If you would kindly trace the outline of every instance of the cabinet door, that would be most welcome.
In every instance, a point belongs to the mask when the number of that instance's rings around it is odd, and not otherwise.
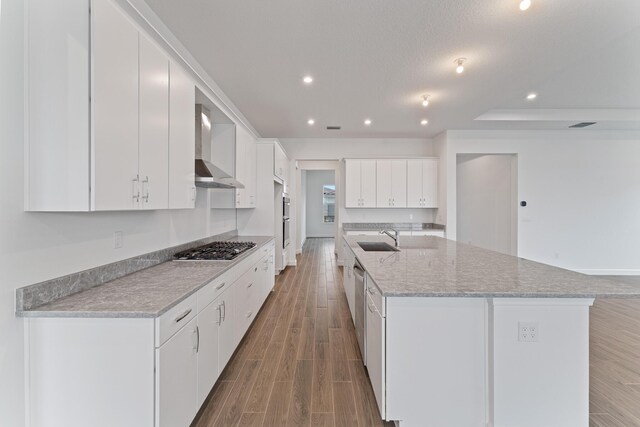
[[[275,250],[276,249],[272,248],[269,251],[269,268],[268,272],[269,284],[269,291],[273,291],[275,284]]]
[[[199,342],[197,358],[197,407],[200,407],[208,395],[216,381],[220,373],[218,363],[218,337],[219,327],[222,320],[222,314],[220,306],[216,300],[203,309],[197,316],[197,322]]]
[[[423,160],[407,160],[407,207],[412,208],[418,208],[422,207],[423,167]]]
[[[356,323],[355,322],[355,277],[353,272],[354,258],[350,248],[345,244],[344,251],[345,255],[344,268],[344,288],[347,300],[351,315],[352,322]]]
[[[361,202],[360,191],[361,164],[359,160],[345,160],[345,207],[349,208],[360,207]]]
[[[195,128],[194,124],[195,106],[195,85],[184,70],[179,66],[172,62],[170,66],[169,93],[169,209],[194,208],[196,194],[194,165],[195,153]]]
[[[376,160],[376,207],[392,207],[392,160]]]
[[[218,304],[220,307],[222,319],[219,326],[218,335],[219,350],[218,357],[219,371],[221,373],[235,350],[237,344],[234,326],[234,289],[232,288],[219,297]]]
[[[407,160],[393,160],[391,163],[391,191],[392,207],[399,208],[403,208],[407,207]]]
[[[150,40],[140,33],[139,40],[139,166],[141,196],[140,201],[140,209],[168,209],[169,129],[169,61],[163,52]]]
[[[423,207],[432,208],[438,208],[438,160],[434,159],[427,159],[423,161]]]
[[[286,157],[282,149],[278,143],[274,143],[274,151],[275,149],[274,158],[274,175],[283,180],[285,179],[285,167]]]
[[[254,139],[244,128],[237,126],[236,129],[236,177],[246,188],[236,190],[236,208],[250,208],[255,207],[256,167],[256,148]]]
[[[197,412],[197,337],[196,318],[194,318],[156,351],[156,427],[188,426]]]
[[[366,321],[366,366],[369,373],[369,376],[381,417],[385,419],[385,403],[384,399],[385,395],[385,336],[384,319],[378,311],[369,295],[367,295],[366,300],[367,307],[365,311]]]
[[[259,307],[259,297],[260,293],[259,288],[259,262],[240,277],[236,282],[234,286],[236,293],[235,301],[236,303],[235,320],[237,337],[235,341],[239,343],[254,319]]]
[[[362,207],[376,207],[376,160],[361,160],[361,175],[360,179],[361,185],[361,191]]]
[[[137,208],[139,200],[138,153],[138,31],[125,15],[123,11],[110,0],[93,1],[92,17],[93,21],[92,29],[93,41],[92,51],[93,61],[92,77],[93,91],[92,101],[93,113],[93,132],[91,156],[93,165],[92,176],[92,210],[124,210]]]

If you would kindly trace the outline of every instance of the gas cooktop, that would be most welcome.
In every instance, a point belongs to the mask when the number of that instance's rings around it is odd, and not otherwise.
[[[173,259],[178,260],[232,260],[244,252],[251,249],[257,245],[253,242],[239,242],[217,241],[209,244],[184,251],[175,254]]]

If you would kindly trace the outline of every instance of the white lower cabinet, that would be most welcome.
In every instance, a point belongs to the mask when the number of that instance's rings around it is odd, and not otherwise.
[[[370,380],[382,419],[385,419],[385,353],[386,349],[385,336],[385,321],[380,309],[379,311],[370,295],[367,295],[366,302],[366,347],[366,364]]]
[[[351,316],[352,321],[355,321],[355,277],[353,272],[353,268],[355,257],[348,245],[344,242],[343,249],[344,258],[343,279],[343,284]]]
[[[25,318],[27,382],[27,413],[31,427],[49,426],[84,427],[87,419],[92,419],[92,427],[182,427],[190,424],[274,286],[274,258],[275,244],[271,242],[157,318]]]
[[[217,299],[207,306],[199,313],[197,318],[198,338],[197,381],[197,407],[201,406],[218,378],[219,374],[219,329],[222,324],[222,308]]]
[[[198,358],[198,332],[196,319],[193,319],[156,351],[156,426],[162,427],[185,426],[190,424],[197,410]]]

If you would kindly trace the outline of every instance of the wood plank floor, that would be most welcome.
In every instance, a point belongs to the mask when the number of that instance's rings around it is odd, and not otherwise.
[[[640,426],[640,299],[597,299],[590,311],[590,426],[595,427],[621,427]],[[640,286],[640,277],[630,277],[618,276],[610,279]]]
[[[342,283],[342,270],[337,266],[333,239],[308,239],[295,267],[288,267],[277,278],[275,290],[269,297],[192,424],[193,427],[230,426],[322,426],[348,427],[391,426],[380,419],[372,389],[362,362]]]
[[[369,380],[362,363],[342,284],[342,271],[336,264],[333,239],[308,239],[295,267],[289,267],[277,278],[275,290],[269,297],[194,421],[191,427],[232,426],[363,426],[392,426],[380,419]],[[590,426],[595,427],[640,426],[640,300],[598,299],[590,311]],[[614,279],[640,285],[640,278],[619,278]]]

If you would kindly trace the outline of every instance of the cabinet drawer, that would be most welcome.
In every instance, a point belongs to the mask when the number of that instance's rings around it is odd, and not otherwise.
[[[197,292],[197,311],[198,313],[217,298],[221,294],[228,289],[231,285],[230,275],[226,273],[213,280]]]
[[[373,303],[376,309],[382,317],[386,316],[384,304],[384,299],[379,289],[370,277],[367,274],[366,279],[366,290],[368,295],[370,299]]]
[[[159,347],[177,332],[193,318],[195,317],[197,310],[197,294],[194,294],[189,297],[171,309],[155,320],[155,343],[156,347]]]

